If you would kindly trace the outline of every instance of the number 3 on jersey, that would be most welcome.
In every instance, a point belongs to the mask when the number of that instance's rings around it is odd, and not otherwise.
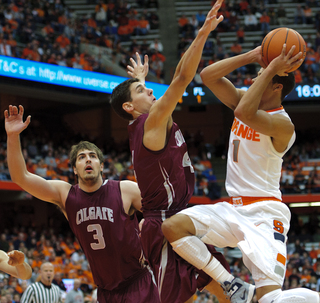
[[[104,240],[102,228],[100,224],[92,224],[87,226],[87,231],[90,232],[95,232],[93,235],[93,239],[97,241],[97,242],[90,243],[91,248],[94,250],[104,249],[106,247],[105,240]]]

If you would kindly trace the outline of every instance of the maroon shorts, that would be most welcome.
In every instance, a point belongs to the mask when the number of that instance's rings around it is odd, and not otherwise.
[[[150,302],[160,303],[159,295],[157,287],[154,283],[151,275],[148,269],[144,269],[120,287],[116,289],[111,291],[100,288],[98,288],[97,299],[99,303],[111,303],[109,302],[118,303],[152,303]]]
[[[161,299],[161,302],[170,303],[184,303],[193,296],[197,289],[203,288],[212,281],[212,278],[202,271],[197,269],[186,261],[173,251],[172,247],[165,239],[161,230],[161,220],[152,218],[146,218],[141,233],[141,238],[143,250],[147,261],[153,271],[159,291]],[[213,246],[207,245],[210,251],[221,263],[230,273],[229,266],[223,255],[215,250]]]

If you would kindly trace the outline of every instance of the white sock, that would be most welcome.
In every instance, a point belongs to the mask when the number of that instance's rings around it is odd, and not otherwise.
[[[215,280],[221,283],[225,282],[226,281],[231,282],[234,278],[234,276],[229,273],[221,264],[217,259],[213,257],[211,261],[203,268],[204,273],[205,272]]]
[[[172,246],[175,252],[178,254],[188,262],[193,265],[199,269],[201,269],[205,272],[215,280],[221,283],[227,281],[231,282],[234,278],[221,264],[217,259],[213,257],[209,251],[206,246],[198,237],[194,236],[186,236],[171,243]],[[212,260],[210,261],[211,256]]]

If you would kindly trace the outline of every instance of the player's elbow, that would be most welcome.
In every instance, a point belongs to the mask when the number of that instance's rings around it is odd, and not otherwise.
[[[25,263],[24,264],[20,265],[25,267],[25,270],[24,270],[18,274],[18,278],[23,280],[27,280],[31,278],[32,274],[32,270],[30,266],[31,265],[29,265]]]
[[[205,69],[204,69],[200,72],[200,76],[202,80],[203,84],[207,86],[208,84],[208,76],[209,74],[207,70]]]
[[[241,121],[246,122],[243,120],[247,120],[249,119],[250,121],[250,116],[242,107],[238,105],[235,109],[234,112],[234,116]]]
[[[200,76],[204,85],[208,86],[213,84],[221,78],[216,78],[214,75],[214,71],[212,71],[212,69],[205,68],[200,72]]]
[[[29,280],[30,279],[32,275],[32,271],[31,270],[26,273],[20,276],[20,279],[25,280]]]
[[[193,75],[190,75],[186,73],[181,73],[175,80],[176,84],[177,82],[180,87],[187,87],[192,80],[193,79]]]
[[[29,172],[22,173],[18,173],[10,172],[11,181],[14,183],[15,183],[21,187],[23,187],[24,184],[27,177],[27,173]]]

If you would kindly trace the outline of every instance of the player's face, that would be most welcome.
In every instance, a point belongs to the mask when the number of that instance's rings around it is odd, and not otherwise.
[[[103,169],[103,164],[101,164],[98,156],[96,152],[95,151],[87,150],[82,150],[78,152],[74,172],[78,175],[79,179],[83,181],[84,182],[89,181],[93,181],[98,180],[100,176]]]
[[[153,90],[151,89],[146,88],[145,84],[144,84],[140,82],[136,82],[131,85],[130,89],[131,93],[132,104],[134,107],[135,111],[136,111],[142,114],[149,113],[151,106],[156,102],[156,98],[153,94]]]

